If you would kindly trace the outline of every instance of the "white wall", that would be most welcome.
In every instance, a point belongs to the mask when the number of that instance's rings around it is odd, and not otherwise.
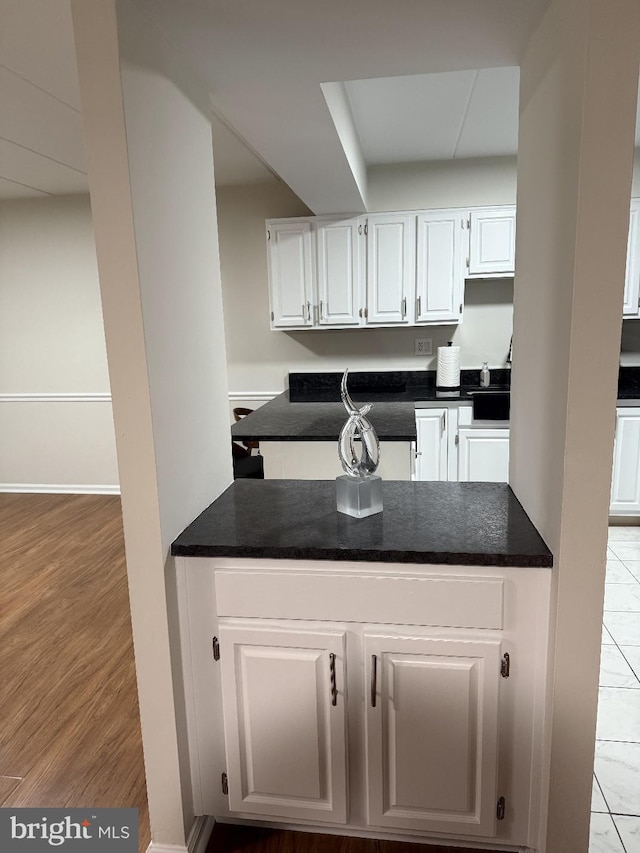
[[[462,349],[462,367],[479,368],[485,359],[493,367],[505,366],[512,329],[513,280],[473,281],[466,286],[464,322],[458,326],[441,326],[400,329],[369,329],[330,331],[277,332],[269,330],[269,308],[264,220],[268,218],[308,215],[308,210],[284,183],[266,183],[257,185],[219,188],[217,196],[229,380],[232,392],[268,391],[279,392],[285,388],[289,371],[342,370],[348,365],[352,370],[435,369],[435,358],[414,356],[414,338],[432,337],[434,351],[452,338]],[[514,157],[446,164],[414,164],[370,169],[369,186],[373,210],[415,209],[423,207],[515,203],[516,178]]]
[[[187,770],[186,736],[175,620],[175,571],[168,547],[182,529],[229,485],[232,475],[228,431],[226,368],[208,94],[161,34],[131,0],[73,0],[72,4],[96,240],[120,469],[126,554],[152,841],[186,852],[185,840],[193,819],[193,806]]]
[[[543,828],[540,849],[549,853],[584,853],[588,847],[589,825],[615,405],[630,194],[640,46],[640,10],[635,0],[553,0],[521,63],[517,257],[515,293],[510,485],[554,554],[551,612],[553,628],[547,733],[550,765],[549,790],[542,792],[543,803],[548,803],[548,826]]]
[[[118,491],[118,476],[94,236],[88,195],[0,201],[0,454],[0,491]]]

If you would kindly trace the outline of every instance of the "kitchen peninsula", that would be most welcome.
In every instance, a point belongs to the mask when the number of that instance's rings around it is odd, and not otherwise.
[[[231,436],[234,441],[260,441],[267,478],[324,478],[342,473],[337,457],[336,444],[347,415],[340,399],[340,372],[330,373],[289,373],[289,389],[231,427]],[[435,371],[401,371],[353,373],[349,375],[349,391],[356,404],[373,403],[368,416],[381,442],[381,465],[379,473],[386,479],[403,480],[414,479],[418,433],[416,421],[416,406],[438,403],[444,406],[462,404],[471,406],[474,392],[479,390],[479,371],[463,370],[461,374],[462,385],[459,392],[437,392]],[[492,371],[491,390],[509,393],[510,370],[498,369]]]
[[[491,840],[508,848],[537,845],[540,781],[544,776],[543,730],[552,556],[507,484],[383,482],[383,513],[358,520],[336,512],[335,481],[237,480],[179,536],[171,548],[175,556],[194,810],[223,821],[252,821],[366,836],[466,843]]]

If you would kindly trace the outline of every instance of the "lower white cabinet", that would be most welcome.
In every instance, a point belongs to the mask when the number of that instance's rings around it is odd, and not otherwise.
[[[509,476],[509,430],[505,428],[493,428],[461,427],[458,432],[458,481],[463,482],[508,482]]]
[[[221,624],[219,641],[225,652],[221,660],[225,739],[226,743],[229,807],[232,811],[340,823],[346,822],[346,758],[344,668],[345,660],[345,631],[316,631],[279,629],[257,622],[251,627]]]
[[[407,635],[398,636],[366,632],[364,637],[365,657],[371,668],[370,700],[366,709],[369,823],[380,826],[494,837],[496,829],[498,717],[498,693],[500,677],[500,641]]]
[[[616,426],[610,511],[611,515],[630,516],[640,516],[640,408],[632,407],[619,407],[616,412]]]
[[[473,421],[471,404],[453,405],[444,407],[426,406],[416,409],[416,427],[417,433],[415,474],[413,479],[426,481],[477,482],[509,482],[509,432],[508,422],[499,422],[501,426],[491,426],[492,421]]]
[[[427,408],[419,410],[416,416],[417,439],[416,454],[415,479],[419,481],[446,481],[448,477],[447,418],[448,414],[447,408]]]
[[[544,779],[544,716],[551,571],[542,569],[217,558],[176,558],[180,634],[194,814],[212,815],[221,821],[249,820],[378,837],[393,833],[407,839],[468,843],[490,841],[506,849],[539,848],[541,828],[539,805]]]

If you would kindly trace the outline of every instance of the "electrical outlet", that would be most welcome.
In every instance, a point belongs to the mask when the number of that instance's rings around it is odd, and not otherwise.
[[[415,339],[415,355],[432,355],[432,339]]]

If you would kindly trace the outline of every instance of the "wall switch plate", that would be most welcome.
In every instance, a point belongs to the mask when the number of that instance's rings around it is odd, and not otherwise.
[[[432,355],[432,339],[415,339],[415,355]]]

